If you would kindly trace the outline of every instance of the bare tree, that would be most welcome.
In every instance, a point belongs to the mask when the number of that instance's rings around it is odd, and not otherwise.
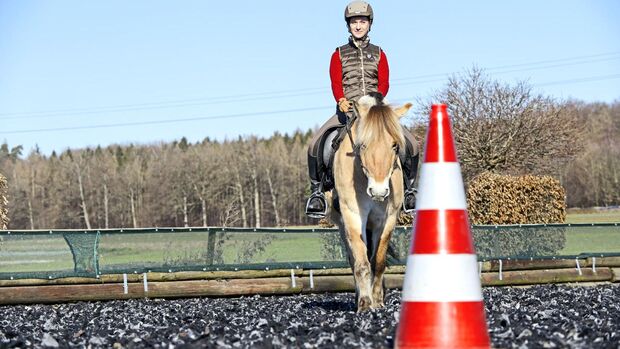
[[[263,166],[263,159],[259,159],[257,154],[259,145],[258,141],[256,137],[250,137],[235,143],[235,146],[237,150],[238,158],[237,165],[240,173],[242,172],[251,179],[246,183],[246,187],[251,188],[252,196],[249,203],[253,209],[254,213],[254,227],[261,227],[261,191],[259,185],[258,168]],[[238,178],[238,183],[241,183],[241,175]],[[240,199],[245,199],[244,197],[240,196]],[[242,206],[242,213],[244,212],[244,208]],[[241,190],[239,195],[242,195]]]
[[[287,149],[283,139],[280,135],[276,134],[260,148],[261,151],[259,155],[260,161],[263,162],[263,166],[268,187],[268,191],[271,202],[272,211],[276,226],[282,226],[282,219],[280,215],[280,211],[282,203],[280,201],[281,193],[291,191],[295,186],[295,181],[288,180],[285,174],[295,174],[295,168],[296,164],[289,149]]]
[[[195,193],[200,201],[202,227],[208,226],[208,202],[214,198],[222,189],[226,171],[223,164],[218,156],[217,150],[214,145],[206,144],[199,147],[193,147],[192,151],[194,159],[191,163],[192,167],[193,185]],[[220,169],[218,177],[218,168]]]
[[[260,228],[261,226],[261,211],[260,196],[260,192],[258,182],[258,176],[256,168],[251,168],[250,173],[252,180],[253,185],[254,201],[255,223],[255,227]]]
[[[129,220],[131,223],[131,227],[136,228],[140,226],[141,222],[140,218],[143,207],[143,199],[147,184],[147,178],[146,174],[149,168],[150,159],[149,155],[148,148],[139,148],[131,145],[116,153],[117,163],[117,174],[120,184],[119,192],[123,197],[124,201],[130,205],[123,207],[123,214],[129,213]],[[121,223],[121,226],[125,224]]]
[[[75,162],[74,164],[76,176],[77,176],[79,190],[80,196],[80,206],[82,209],[82,213],[85,225],[87,230],[92,228],[90,222],[87,204],[85,199],[83,179],[83,171],[82,164]]]
[[[238,208],[241,214],[242,226],[245,227],[249,227],[246,209],[246,198],[245,193],[247,186],[246,176],[248,172],[244,172],[245,168],[240,168],[246,163],[241,158],[246,156],[243,149],[239,146],[240,140],[238,142],[232,142],[227,144],[230,148],[227,153],[224,154],[227,160],[228,166],[230,166],[234,183],[234,188],[236,189],[236,193],[238,197]]]
[[[5,177],[0,172],[0,230],[7,229],[8,223],[9,222],[7,205],[8,207],[8,199],[7,181]],[[1,244],[1,238],[0,241]]]
[[[474,68],[464,74],[451,77],[446,87],[433,96],[433,101],[440,101],[447,104],[452,118],[455,141],[464,176],[469,178],[484,171],[515,174],[531,173],[557,175],[560,167],[578,153],[582,145],[582,128],[575,116],[567,111],[565,106],[540,95],[534,95],[530,86],[523,82],[510,85],[491,80],[483,74],[482,70]],[[423,115],[429,115],[429,103],[424,103]]]
[[[277,190],[273,183],[272,174],[272,173],[269,167],[267,167],[265,171],[266,179],[268,184],[272,205],[275,221],[275,225],[277,226],[281,226],[281,222],[278,207],[277,193],[276,192]]]
[[[584,149],[574,161],[570,162],[562,171],[562,183],[567,189],[567,202],[569,206],[579,206],[583,207],[615,205],[620,204],[620,145],[618,141],[620,137],[620,101],[610,105],[599,103],[587,104],[573,101],[570,106],[586,129],[585,145]]]
[[[174,164],[168,171],[170,172],[170,190],[172,190],[177,206],[181,209],[183,226],[188,227],[189,225],[190,196],[194,190],[193,179],[191,173],[191,164],[193,160],[187,151],[187,147],[184,146],[170,149],[173,154],[169,161]]]

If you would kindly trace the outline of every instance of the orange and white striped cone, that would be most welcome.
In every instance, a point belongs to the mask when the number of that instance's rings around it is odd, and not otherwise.
[[[477,261],[470,229],[463,183],[447,111],[446,104],[434,104],[432,109],[425,149],[424,161],[421,168],[416,209],[416,217],[410,253],[408,257],[402,293],[400,320],[395,339],[395,348],[490,348],[490,342],[486,321]]]

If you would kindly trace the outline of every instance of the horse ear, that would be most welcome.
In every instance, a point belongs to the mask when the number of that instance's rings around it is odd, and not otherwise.
[[[412,106],[412,104],[410,103],[406,103],[406,104],[402,106],[395,109],[394,110],[396,114],[399,118],[403,117],[410,109]]]

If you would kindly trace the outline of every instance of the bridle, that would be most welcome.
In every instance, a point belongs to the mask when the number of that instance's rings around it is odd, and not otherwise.
[[[366,146],[362,144],[356,144],[353,139],[351,130],[355,122],[359,117],[358,103],[353,100],[352,105],[353,114],[351,117],[347,117],[347,122],[345,126],[347,133],[353,149],[353,155],[359,160],[361,168],[365,172],[367,172],[367,168],[365,167],[361,156],[361,152]],[[397,143],[393,148],[396,155],[392,169],[393,170],[399,168],[398,163],[400,147]]]

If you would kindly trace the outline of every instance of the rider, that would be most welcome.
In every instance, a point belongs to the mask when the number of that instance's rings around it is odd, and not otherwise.
[[[330,65],[330,74],[332,91],[337,103],[336,114],[325,123],[314,136],[308,148],[308,162],[312,193],[306,205],[306,214],[313,218],[321,218],[325,216],[327,206],[325,197],[323,193],[324,188],[325,170],[323,163],[319,157],[325,142],[326,135],[331,134],[333,130],[344,125],[352,113],[352,102],[357,101],[361,96],[376,92],[387,95],[389,87],[389,68],[386,56],[380,47],[370,44],[368,35],[373,21],[373,11],[371,5],[364,1],[352,1],[345,9],[344,16],[350,35],[348,43],[337,48],[332,55]],[[417,143],[411,134],[403,127],[403,131],[407,145],[405,151],[401,151],[399,155],[404,170],[405,184],[405,196],[403,205],[406,212],[411,212],[415,205],[415,189],[413,184],[416,177],[418,158],[418,148]]]

